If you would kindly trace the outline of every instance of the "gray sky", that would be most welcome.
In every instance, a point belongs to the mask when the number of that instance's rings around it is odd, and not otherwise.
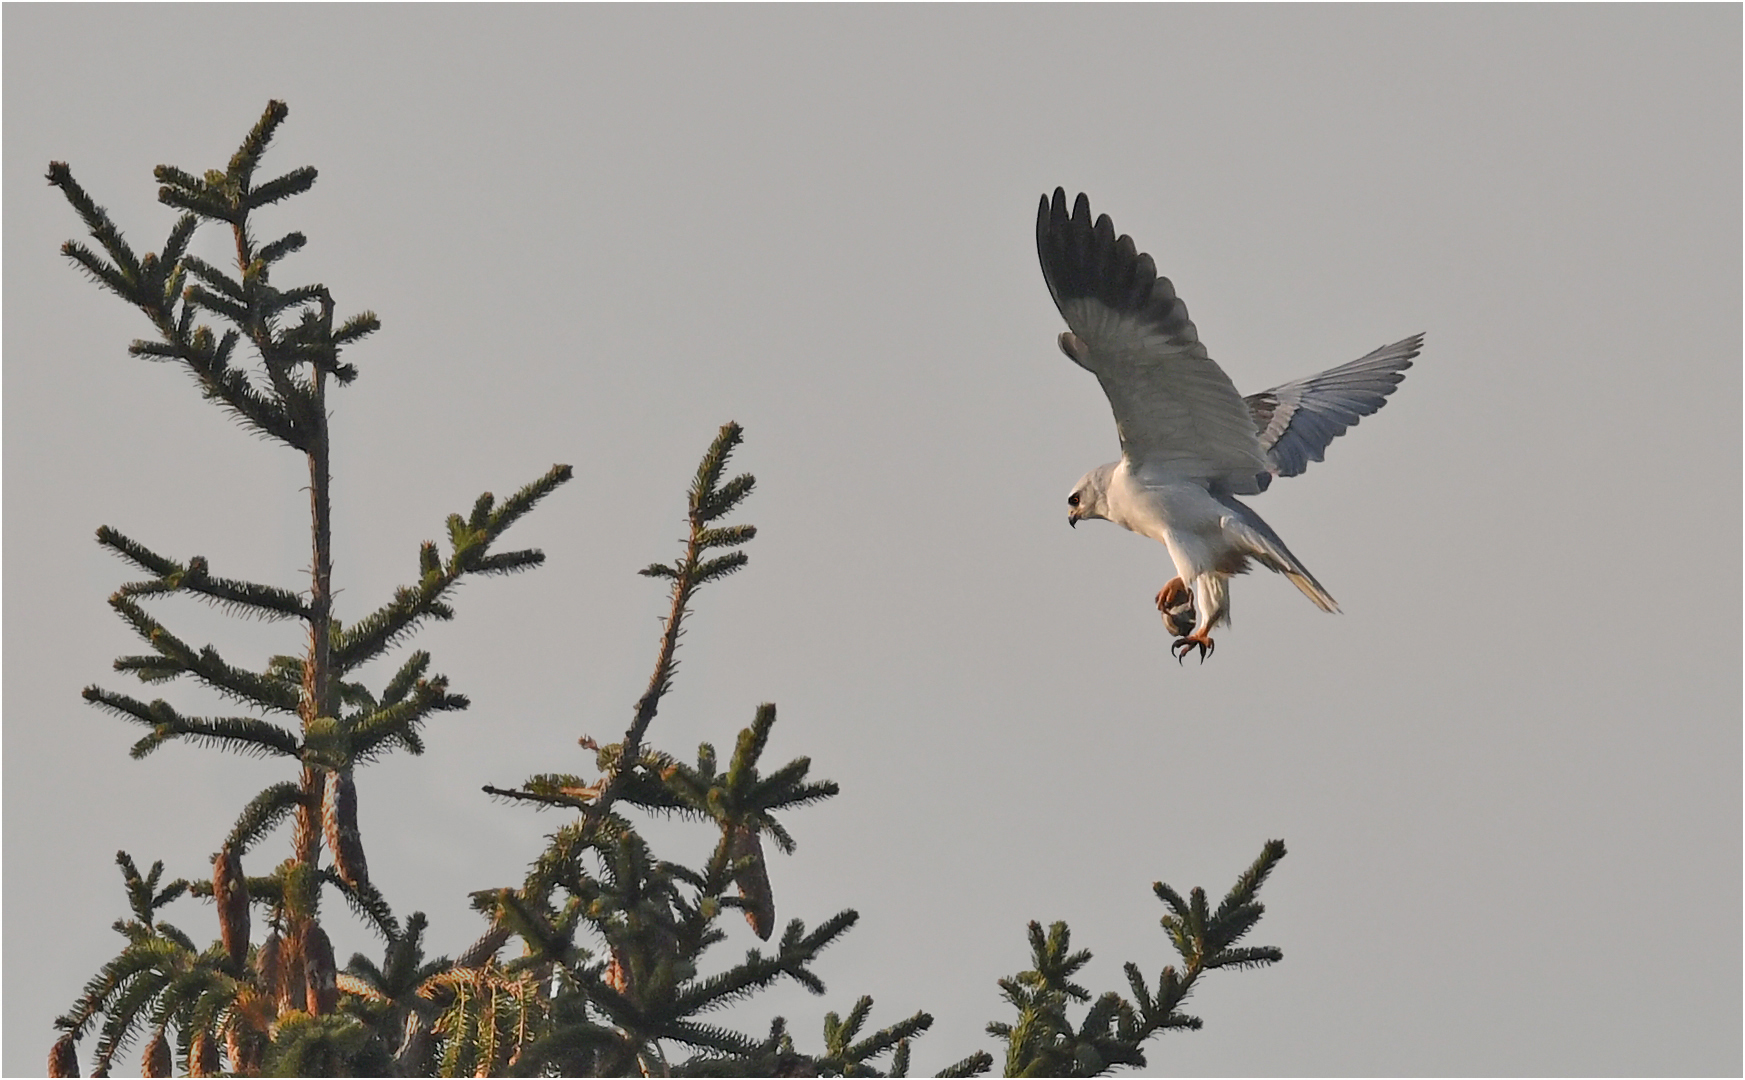
[[[751,567],[703,594],[656,742],[684,754],[706,737],[725,747],[764,699],[781,708],[772,756],[807,754],[844,794],[786,819],[801,848],[772,867],[779,916],[815,921],[854,905],[863,922],[823,959],[824,1000],[787,988],[744,1009],[747,1027],[781,1010],[813,1047],[822,1013],[873,993],[879,1022],[931,1010],[917,1070],[995,1045],[982,1025],[1007,1015],[994,981],[1025,966],[1024,920],[1069,919],[1097,990],[1170,959],[1150,881],[1222,891],[1270,836],[1290,844],[1255,940],[1285,950],[1272,970],[1213,974],[1191,1002],[1207,1028],[1150,1044],[1155,1070],[1194,1073],[1737,1073],[1741,1066],[1740,12],[1738,7],[178,8],[7,5],[4,15],[5,1073],[40,1071],[53,1018],[120,943],[117,847],[198,877],[241,804],[286,767],[177,745],[131,763],[132,727],[80,703],[82,685],[137,691],[109,662],[141,647],[103,602],[132,572],[90,539],[106,523],[165,553],[298,588],[307,557],[300,457],[241,435],[175,371],[124,355],[145,322],[63,264],[56,246],[81,230],[43,169],[65,159],[141,250],[158,248],[174,215],[156,204],[151,166],[220,167],[271,96],[293,110],[265,168],[319,167],[319,186],[266,218],[311,240],[278,276],[329,284],[344,311],[376,310],[385,329],[349,355],[363,376],[333,398],[339,614],[364,613],[414,574],[416,546],[484,489],[504,494],[563,460],[577,477],[511,535],[550,557],[535,574],[464,589],[457,621],[420,638],[474,709],[431,725],[425,757],[392,759],[359,778],[371,871],[398,911],[429,910],[434,951],[456,953],[482,929],[465,893],[516,881],[560,818],[492,804],[478,786],[588,765],[576,737],[617,738],[651,665],[664,591],[633,570],[674,553],[689,470],[721,421],[746,425]],[[1064,359],[1032,244],[1037,195],[1084,190],[1175,281],[1211,351],[1245,393],[1331,366],[1422,329],[1429,343],[1399,393],[1305,474],[1252,501],[1345,608],[1327,617],[1274,574],[1240,579],[1215,658],[1178,668],[1149,598],[1172,572],[1160,546],[1105,524],[1068,531],[1062,501],[1079,474],[1117,452],[1096,382]],[[234,626],[193,605],[158,605],[171,627],[249,663],[298,646],[295,626]],[[338,952],[379,951],[362,926],[335,912]],[[186,900],[169,917],[206,940],[211,911]],[[171,701],[212,709],[196,687],[170,686]]]

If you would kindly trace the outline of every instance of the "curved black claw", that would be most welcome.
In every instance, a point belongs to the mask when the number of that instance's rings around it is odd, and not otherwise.
[[[1185,636],[1175,640],[1172,645],[1172,651],[1178,660],[1178,665],[1184,661],[1187,654],[1195,649],[1199,651],[1199,659],[1201,663],[1215,650],[1215,642],[1209,638],[1198,640]]]

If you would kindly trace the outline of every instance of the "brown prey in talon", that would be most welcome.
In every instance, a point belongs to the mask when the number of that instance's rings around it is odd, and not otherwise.
[[[1197,621],[1192,596],[1181,578],[1176,576],[1157,593],[1156,605],[1170,634],[1178,639],[1186,636],[1193,628]]]

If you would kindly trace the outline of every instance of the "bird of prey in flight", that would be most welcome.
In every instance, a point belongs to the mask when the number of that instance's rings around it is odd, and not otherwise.
[[[1382,406],[1422,347],[1422,333],[1376,350],[1351,363],[1243,398],[1208,354],[1172,285],[1127,235],[1118,236],[1107,214],[1092,219],[1087,196],[1079,194],[1069,216],[1064,189],[1042,198],[1036,225],[1040,267],[1055,302],[1070,329],[1058,338],[1063,353],[1097,377],[1112,407],[1122,451],[1121,460],[1090,470],[1068,495],[1069,525],[1090,517],[1104,519],[1165,544],[1178,574],[1155,597],[1179,660],[1196,648],[1202,662],[1215,646],[1209,632],[1229,618],[1229,578],[1255,562],[1284,575],[1324,612],[1339,611],[1333,598],[1263,519],[1236,497],[1264,492],[1274,477],[1296,476],[1322,457],[1331,440]]]

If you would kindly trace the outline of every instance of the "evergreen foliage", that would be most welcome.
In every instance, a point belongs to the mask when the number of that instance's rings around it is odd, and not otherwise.
[[[807,1050],[780,1017],[760,1032],[735,1029],[729,1007],[787,979],[823,996],[817,958],[858,921],[854,910],[779,926],[769,855],[796,851],[789,813],[837,795],[837,784],[812,777],[809,758],[765,762],[776,706],[759,704],[724,761],[710,742],[685,758],[654,747],[649,732],[675,682],[685,622],[701,589],[746,567],[755,526],[729,522],[756,487],[750,474],[726,475],[744,431],[729,422],[707,448],[687,494],[687,535],[678,558],[640,571],[668,583],[667,609],[652,671],[621,738],[605,745],[583,738],[592,769],[535,774],[518,787],[483,789],[504,802],[566,814],[519,883],[472,896],[488,928],[459,958],[425,957],[423,912],[400,919],[370,880],[358,818],[358,771],[396,748],[420,754],[425,721],[470,704],[414,649],[375,691],[354,676],[362,666],[405,644],[426,620],[453,618],[452,590],[466,575],[516,573],[544,561],[538,549],[497,550],[502,534],[571,475],[561,464],[499,503],[489,492],[447,520],[447,550],[423,543],[412,583],[348,625],[333,614],[327,389],[359,375],[341,352],[379,327],[368,311],[336,323],[333,302],[323,285],[273,286],[273,267],[307,243],[300,232],[259,244],[250,213],[309,190],[317,173],[304,167],[258,183],[254,173],[287,109],[273,101],[226,167],[199,175],[159,166],[160,201],[182,211],[160,253],[138,254],[60,162],[48,174],[81,217],[96,247],[70,241],[62,250],[85,274],[147,315],[157,338],[133,342],[132,354],[184,366],[206,397],[251,431],[306,455],[310,469],[311,579],[303,591],[215,576],[201,555],[177,562],[106,526],[97,541],[147,576],[116,590],[109,603],[149,650],[117,659],[115,668],[153,686],[189,676],[249,714],[201,716],[92,685],[86,700],[146,729],[131,751],[139,758],[174,740],[291,762],[292,773],[246,802],[213,858],[210,879],[164,881],[161,861],[143,875],[126,852],[117,854],[131,915],[114,926],[127,942],[61,1018],[49,1074],[78,1075],[76,1043],[94,1034],[94,1076],[143,1034],[145,1075],[436,1075],[907,1076],[913,1043],[934,1021],[922,1010],[872,1031],[872,998],[823,1015],[821,1038]],[[1201,1026],[1179,1009],[1205,970],[1274,963],[1279,950],[1239,944],[1264,912],[1256,894],[1285,850],[1274,840],[1214,911],[1199,888],[1186,899],[1159,882],[1163,927],[1182,960],[1148,985],[1136,964],[1125,965],[1131,996],[1092,993],[1073,981],[1089,960],[1062,923],[1029,926],[1033,968],[998,983],[1017,1018],[987,1028],[1005,1043],[1007,1075],[1088,1076],[1147,1064],[1142,1045],[1160,1031]],[[248,668],[172,633],[146,605],[182,593],[239,617],[303,622],[307,649]],[[380,962],[356,955],[340,970],[322,922],[321,900],[334,893],[385,942]],[[639,828],[651,816],[691,822],[713,840],[697,867],[658,858]],[[204,948],[159,914],[187,895],[212,901],[220,934]],[[188,252],[195,230],[210,223],[230,230],[235,266],[217,267]],[[293,822],[290,857],[251,877],[244,862],[286,820]],[[993,1055],[976,1050],[938,1075],[979,1076],[995,1067]],[[733,959],[721,948],[735,931],[736,911],[761,943]]]
[[[319,918],[322,893],[335,891],[387,940],[391,958],[424,928],[420,915],[403,932],[386,901],[368,880],[357,816],[355,769],[395,749],[422,752],[421,726],[435,714],[468,707],[422,651],[414,652],[378,693],[350,678],[359,667],[403,642],[424,620],[452,618],[447,596],[465,575],[513,573],[542,563],[539,550],[498,550],[502,534],[571,475],[560,464],[498,504],[488,492],[448,521],[448,553],[427,542],[420,548],[415,582],[349,626],[333,613],[328,384],[348,385],[359,373],[341,354],[380,326],[369,311],[336,322],[334,299],[320,283],[281,288],[272,281],[277,263],[306,245],[298,232],[261,244],[251,214],[310,189],[317,172],[303,167],[261,182],[256,169],[288,109],[272,101],[226,167],[196,175],[168,165],[156,169],[161,203],[182,210],[160,252],[139,255],[64,163],[50,163],[47,180],[67,197],[95,245],[70,240],[61,250],[82,272],[145,314],[157,336],[133,342],[131,354],[184,367],[204,394],[250,431],[305,455],[310,471],[311,578],[305,591],[217,576],[202,555],[177,561],[105,525],[97,541],[147,576],[117,589],[108,602],[149,651],[116,659],[115,668],[153,686],[188,676],[251,714],[196,716],[160,698],[149,701],[93,685],[83,692],[87,701],[146,729],[131,751],[139,758],[174,740],[293,762],[294,777],[269,786],[244,806],[214,860],[211,881],[160,883],[162,863],[142,878],[127,854],[118,856],[134,917],[116,925],[129,944],[95,976],[59,1025],[67,1034],[51,1056],[55,1069],[78,1069],[73,1044],[94,1030],[99,1073],[143,1030],[152,1032],[143,1067],[167,1071],[173,1031],[177,1061],[196,1075],[219,1070],[217,1036],[224,1035],[229,1070],[246,1073],[282,1068],[303,1075],[374,1068],[400,1043],[404,1008],[343,1013],[331,948]],[[308,646],[301,656],[275,656],[258,670],[225,658],[214,645],[194,646],[147,609],[148,602],[183,593],[240,617],[304,622]],[[220,940],[204,949],[155,913],[183,893],[212,898],[219,917]],[[243,872],[252,848],[288,817],[294,820],[291,855],[262,877]],[[207,224],[226,229],[235,254],[233,267],[215,266],[188,251],[195,232]],[[252,906],[264,907],[271,933],[258,946],[250,941]]]
[[[1089,992],[1071,979],[1093,956],[1087,949],[1070,953],[1070,931],[1064,922],[1053,923],[1045,933],[1038,922],[1030,922],[1028,930],[1034,968],[999,981],[1004,997],[1018,1012],[1016,1023],[990,1022],[988,1032],[1007,1042],[1005,1076],[1097,1076],[1117,1065],[1145,1068],[1147,1060],[1140,1046],[1158,1032],[1173,1029],[1199,1030],[1203,1022],[1179,1010],[1203,971],[1219,967],[1261,966],[1279,961],[1283,954],[1274,947],[1237,947],[1235,943],[1257,924],[1265,908],[1255,895],[1286,850],[1282,841],[1273,840],[1241,876],[1215,912],[1208,914],[1205,890],[1195,887],[1185,903],[1169,885],[1154,882],[1153,891],[1171,910],[1160,919],[1183,963],[1182,971],[1166,965],[1152,992],[1136,963],[1123,965],[1134,1000],[1111,991],[1096,997],[1076,1029],[1067,1018],[1068,1005],[1092,1000]]]

